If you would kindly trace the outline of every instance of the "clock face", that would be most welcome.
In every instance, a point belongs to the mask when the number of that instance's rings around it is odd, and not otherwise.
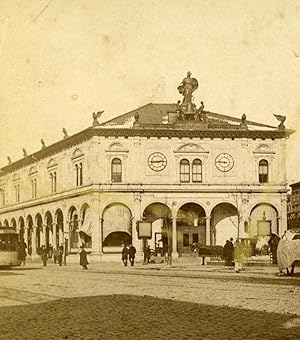
[[[218,155],[215,160],[215,164],[218,170],[223,172],[227,172],[231,170],[233,168],[234,164],[234,160],[232,156],[230,154],[226,153],[222,153]]]
[[[154,171],[161,171],[166,168],[167,162],[166,156],[159,152],[155,152],[150,155],[148,159],[148,166]]]

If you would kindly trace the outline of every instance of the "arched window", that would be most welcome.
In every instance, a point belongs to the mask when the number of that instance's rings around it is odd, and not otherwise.
[[[190,182],[190,164],[188,160],[184,159],[180,161],[180,182],[185,183]]]
[[[269,168],[268,161],[264,160],[261,160],[259,163],[259,182],[262,183],[267,183],[268,181]]]
[[[122,182],[122,163],[120,159],[116,158],[115,157],[112,161],[111,172],[111,181],[114,182]]]
[[[76,176],[76,186],[80,186],[83,185],[83,167],[81,162],[77,164],[75,164]]]
[[[202,182],[202,164],[201,160],[197,159],[196,158],[193,162],[192,167],[192,182]]]

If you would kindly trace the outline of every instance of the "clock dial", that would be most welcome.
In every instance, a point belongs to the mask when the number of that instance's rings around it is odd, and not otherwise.
[[[215,160],[215,165],[219,171],[223,172],[227,172],[229,171],[233,168],[234,164],[234,160],[232,156],[230,154],[226,153],[222,153],[218,155]]]
[[[156,153],[152,153],[148,158],[148,166],[154,171],[161,171],[165,168],[167,164],[167,161],[166,156],[159,152],[154,152]]]

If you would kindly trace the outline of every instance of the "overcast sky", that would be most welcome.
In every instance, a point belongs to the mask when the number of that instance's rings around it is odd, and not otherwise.
[[[40,141],[42,137],[48,145],[61,139],[63,126],[71,135],[92,125],[92,112],[104,109],[103,121],[148,103],[173,103],[182,98],[176,88],[189,70],[198,79],[199,87],[194,94],[197,106],[202,99],[207,110],[240,118],[244,112],[248,119],[273,125],[279,125],[272,113],[287,115],[286,127],[300,129],[300,1],[255,0],[245,1],[160,0],[156,1],[86,0],[0,0],[0,166],[7,165],[7,154],[14,161],[22,157],[22,147],[31,153],[41,149]],[[288,155],[288,181],[300,180],[300,133],[296,132],[289,140]]]

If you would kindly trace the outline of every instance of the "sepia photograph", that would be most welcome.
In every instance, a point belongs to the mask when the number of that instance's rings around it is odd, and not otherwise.
[[[151,340],[300,339],[300,1],[294,0],[0,0],[0,340],[74,339],[91,340]]]

